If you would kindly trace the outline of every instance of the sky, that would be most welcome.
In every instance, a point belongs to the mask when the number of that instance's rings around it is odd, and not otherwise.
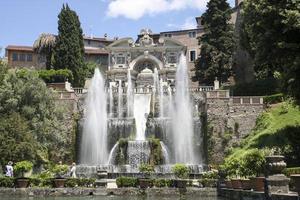
[[[135,38],[142,28],[149,28],[155,33],[166,31],[196,28],[195,17],[200,16],[206,9],[207,0],[0,0],[0,56],[4,55],[6,45],[32,45],[36,38],[42,33],[50,33],[57,34],[57,17],[62,7],[63,3],[68,3],[71,9],[76,11],[81,22],[81,26],[85,35],[97,37],[103,37],[106,32],[109,38],[120,37],[131,37]],[[234,4],[234,0],[228,0],[232,7]]]

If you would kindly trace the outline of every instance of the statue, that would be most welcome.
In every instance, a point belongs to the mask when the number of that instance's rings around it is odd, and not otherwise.
[[[147,47],[150,46],[154,46],[153,40],[150,36],[151,33],[152,35],[152,31],[149,29],[142,29],[141,31],[141,35],[143,35],[139,40],[140,45],[143,46]]]

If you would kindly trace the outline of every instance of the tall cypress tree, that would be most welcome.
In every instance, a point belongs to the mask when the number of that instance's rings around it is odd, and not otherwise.
[[[55,47],[54,54],[54,69],[68,69],[72,71],[74,79],[71,83],[75,86],[82,86],[84,83],[85,74],[84,55],[84,47],[82,31],[80,24],[79,18],[75,11],[71,10],[67,4],[63,5],[62,9],[58,17],[59,18],[58,23],[58,32],[57,43]]]
[[[199,38],[199,42],[201,45],[201,50],[200,57],[196,60],[195,65],[195,76],[193,77],[193,81],[197,81],[201,84],[211,84],[217,76],[221,82],[225,82],[232,73],[232,57],[234,49],[234,39],[233,26],[229,22],[231,15],[231,9],[228,3],[224,0],[210,0],[207,5],[207,10],[202,16],[204,24],[204,35]]]

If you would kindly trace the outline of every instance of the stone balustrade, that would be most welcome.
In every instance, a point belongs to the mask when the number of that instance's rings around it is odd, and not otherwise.
[[[231,98],[233,99],[232,100],[233,104],[253,105],[262,105],[263,103],[263,97],[257,96],[235,96]]]

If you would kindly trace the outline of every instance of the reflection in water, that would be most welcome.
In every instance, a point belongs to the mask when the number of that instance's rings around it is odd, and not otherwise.
[[[180,196],[182,197],[176,196],[127,196],[92,196],[72,197],[10,197],[6,197],[0,196],[0,200],[200,200],[198,199],[205,200],[223,200],[221,199],[216,197],[212,197],[208,198],[209,197],[189,196]]]

